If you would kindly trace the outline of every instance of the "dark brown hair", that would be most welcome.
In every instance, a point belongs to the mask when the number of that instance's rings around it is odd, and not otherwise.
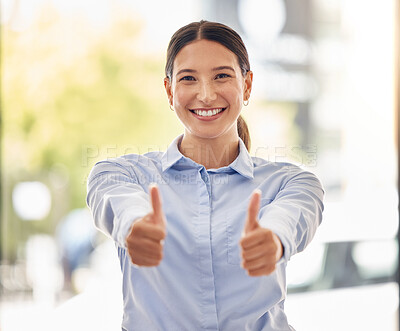
[[[199,22],[194,22],[182,27],[174,33],[169,43],[167,51],[167,57],[165,69],[165,74],[171,82],[172,80],[173,66],[175,58],[181,49],[188,44],[194,41],[203,39],[217,42],[231,51],[237,56],[239,65],[243,76],[245,77],[248,71],[250,71],[250,65],[247,50],[239,34],[229,27],[220,23],[202,20]],[[240,114],[237,121],[238,134],[245,144],[246,148],[250,151],[251,141],[248,126]]]

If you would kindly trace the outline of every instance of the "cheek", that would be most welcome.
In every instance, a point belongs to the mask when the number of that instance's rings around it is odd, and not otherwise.
[[[174,91],[174,100],[175,104],[180,105],[184,105],[190,98],[190,94],[191,96],[190,90],[186,88],[179,88]]]
[[[221,89],[220,94],[222,96],[231,103],[241,103],[241,102],[243,99],[243,90],[238,86],[234,85],[232,86],[228,86],[225,88]]]

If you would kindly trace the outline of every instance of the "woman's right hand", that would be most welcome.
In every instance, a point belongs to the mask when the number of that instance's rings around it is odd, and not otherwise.
[[[152,208],[152,212],[140,219],[134,222],[130,232],[126,239],[126,244],[131,261],[134,265],[151,267],[159,265],[163,257],[163,241],[166,236],[166,221],[162,206],[161,199],[158,187],[154,185],[149,188]]]

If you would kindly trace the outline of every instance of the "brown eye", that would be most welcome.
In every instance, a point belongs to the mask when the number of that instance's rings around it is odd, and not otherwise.
[[[180,79],[178,80],[180,81],[185,80],[190,81],[194,81],[195,80],[193,76],[185,76]]]
[[[226,78],[231,77],[229,74],[221,73],[222,74],[218,74],[216,77],[216,79]]]

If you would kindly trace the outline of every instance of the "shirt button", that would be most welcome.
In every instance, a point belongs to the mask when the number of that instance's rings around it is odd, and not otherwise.
[[[209,178],[208,177],[204,177],[203,179],[205,183],[208,183],[209,182]]]

